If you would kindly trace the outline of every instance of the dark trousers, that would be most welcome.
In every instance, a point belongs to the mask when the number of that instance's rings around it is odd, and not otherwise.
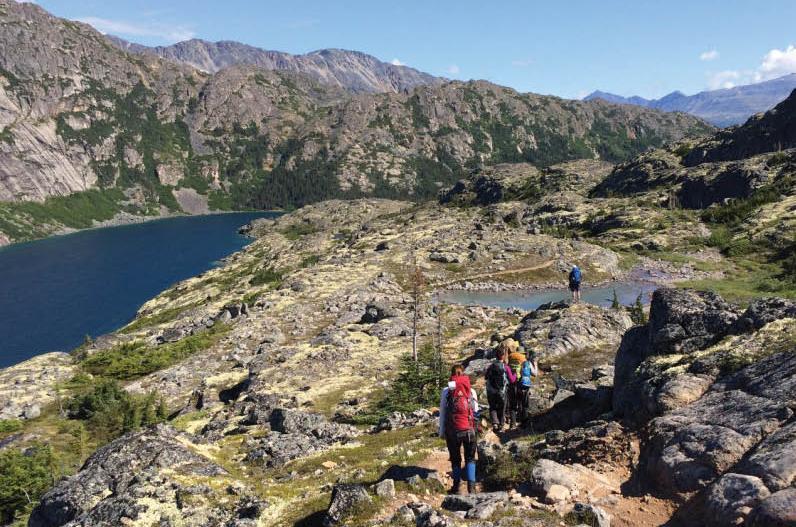
[[[515,409],[518,423],[526,424],[524,422],[528,420],[528,397],[530,388],[523,386],[518,382],[515,386],[515,402],[516,406]]]
[[[508,391],[508,421],[510,426],[513,426],[518,420],[521,402],[520,399],[522,395],[520,391],[521,386],[518,382],[509,386]]]
[[[449,453],[454,479],[458,481],[461,477],[462,461],[462,450],[464,454],[464,463],[471,463],[475,461],[477,441],[476,433],[474,431],[468,432],[459,432],[451,431],[446,433],[446,442]]]
[[[493,428],[500,427],[501,430],[505,422],[506,402],[506,396],[502,394],[487,393],[487,396],[490,409],[490,418]]]

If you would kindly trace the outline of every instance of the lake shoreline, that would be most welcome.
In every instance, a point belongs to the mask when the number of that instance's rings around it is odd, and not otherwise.
[[[88,334],[93,338],[116,331],[132,320],[142,304],[174,284],[218,266],[250,244],[252,239],[239,231],[255,219],[276,215],[267,211],[200,215],[181,215],[148,222],[82,230],[74,233],[14,244],[0,249],[0,273],[8,283],[0,293],[0,319],[8,323],[0,325],[0,341],[4,342],[4,352],[0,359],[0,367],[5,368],[42,354],[75,349]]]
[[[109,220],[98,222],[94,226],[83,228],[61,228],[46,236],[20,241],[10,241],[0,233],[0,251],[7,248],[48,239],[73,235],[82,232],[144,224],[153,222],[178,218],[195,217],[208,217],[232,214],[257,213],[273,214],[281,214],[286,211],[280,210],[239,210],[219,211],[197,214],[180,213],[168,214],[162,214],[155,216],[145,216],[122,213],[118,214]]]

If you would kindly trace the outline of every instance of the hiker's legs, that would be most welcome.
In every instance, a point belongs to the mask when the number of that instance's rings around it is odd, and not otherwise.
[[[507,408],[508,415],[507,415],[509,426],[511,429],[517,421],[517,403],[518,385],[514,384],[509,387],[508,394],[508,410]]]
[[[475,493],[476,471],[476,465],[475,458],[477,442],[477,438],[475,433],[467,435],[462,441],[462,446],[464,451],[465,469],[465,474],[467,482],[468,493]]]
[[[459,490],[461,480],[462,470],[461,445],[460,441],[457,438],[455,433],[446,434],[446,443],[449,453],[452,471],[453,486],[451,490],[452,493],[457,493]]]
[[[494,431],[498,431],[502,428],[504,420],[504,412],[505,402],[504,398],[497,394],[488,394],[488,400],[490,411],[490,420]]]
[[[505,394],[498,399],[498,416],[499,428],[502,432],[505,424],[507,400],[507,394]]]
[[[522,386],[520,386],[518,390],[517,401],[517,406],[518,420],[520,424],[524,426],[526,424],[528,417],[528,402],[529,388]]]

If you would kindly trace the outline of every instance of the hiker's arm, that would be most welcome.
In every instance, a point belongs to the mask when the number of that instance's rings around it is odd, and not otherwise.
[[[536,377],[539,373],[538,366],[536,361],[529,361],[530,365],[531,373],[532,376]]]
[[[504,366],[509,382],[514,384],[517,380],[517,378],[514,373],[512,369],[507,365]]]

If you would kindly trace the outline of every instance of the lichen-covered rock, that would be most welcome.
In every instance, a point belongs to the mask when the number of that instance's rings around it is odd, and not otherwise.
[[[71,378],[76,372],[72,357],[65,353],[55,352],[37,356],[16,365],[0,370],[0,419],[28,419],[38,417],[41,408],[55,401],[57,397],[57,385]]]
[[[360,434],[354,426],[329,422],[324,416],[298,410],[279,408],[271,411],[269,423],[272,431],[264,438],[252,441],[253,445],[247,456],[247,461],[261,463],[267,467],[274,467],[281,466],[290,461],[328,448],[339,443],[347,443]]]
[[[337,484],[332,491],[331,501],[323,521],[324,527],[331,527],[337,525],[345,525],[345,519],[356,510],[356,508],[372,501],[372,499],[363,485],[346,484]]]
[[[753,509],[749,516],[747,524],[751,527],[793,527],[796,523],[796,487],[791,487],[774,493]]]
[[[250,518],[258,516],[263,504],[245,493],[233,500],[215,490],[211,483],[221,481],[228,476],[225,470],[192,450],[188,439],[167,426],[159,425],[154,427],[120,437],[97,451],[89,458],[77,474],[60,482],[43,496],[39,504],[32,512],[29,523],[30,527],[86,527],[124,524],[128,522],[142,522],[177,521],[185,525],[222,525],[238,518]]]
[[[614,345],[618,343],[626,330],[632,326],[632,322],[626,312],[607,309],[588,304],[567,305],[563,303],[543,306],[527,315],[522,321],[514,336],[526,349],[534,351],[543,359],[548,359],[575,351]]]
[[[618,415],[640,423],[650,418],[681,407],[698,400],[721,375],[781,349],[786,349],[795,328],[788,301],[768,300],[754,304],[744,313],[715,294],[685,290],[659,289],[653,295],[649,324],[633,328],[624,335],[616,356],[613,401],[613,410]],[[757,327],[765,321],[778,321],[781,326]],[[735,334],[734,340],[724,339]]]
[[[705,519],[708,525],[723,526],[743,523],[753,506],[769,496],[770,492],[760,479],[752,476],[729,473],[723,476],[714,484],[710,488],[706,500],[706,512]]]
[[[796,389],[789,397],[781,398],[780,387],[757,375],[766,376],[775,369],[787,377],[786,387],[796,387],[796,355],[788,353],[784,364],[782,355],[775,355],[727,379],[716,383],[708,393],[695,402],[653,420],[649,426],[649,437],[644,453],[650,477],[658,487],[669,492],[685,494],[702,489],[738,463],[746,453],[780,428],[794,413],[790,406],[796,403]]]

